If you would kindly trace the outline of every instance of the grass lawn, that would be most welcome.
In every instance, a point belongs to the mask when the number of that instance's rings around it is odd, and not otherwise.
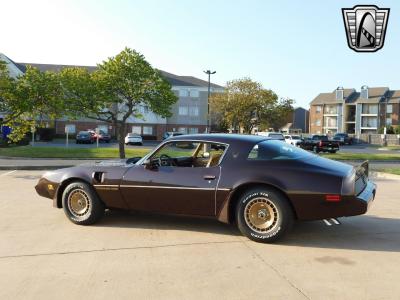
[[[321,156],[332,159],[339,160],[379,160],[383,161],[392,160],[399,160],[400,162],[400,153],[398,154],[384,153],[373,154],[365,153],[343,153],[337,152],[339,153],[331,154],[321,154]]]
[[[113,158],[119,158],[119,152],[117,148],[76,148],[54,147],[42,147],[22,146],[14,147],[0,148],[0,156],[19,157],[44,158]],[[143,156],[148,153],[151,149],[142,148],[136,149],[126,148],[126,157]]]

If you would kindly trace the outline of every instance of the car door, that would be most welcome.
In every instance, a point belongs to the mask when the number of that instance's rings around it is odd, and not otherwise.
[[[124,176],[121,182],[120,189],[122,194],[130,209],[148,211],[189,215],[210,216],[215,216],[215,197],[217,185],[220,174],[220,166],[207,167],[169,166],[160,166],[151,169],[142,164],[129,169]]]

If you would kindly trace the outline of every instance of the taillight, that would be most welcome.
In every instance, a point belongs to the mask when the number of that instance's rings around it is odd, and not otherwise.
[[[322,141],[319,141],[319,147],[322,147]]]
[[[339,195],[325,195],[325,200],[328,202],[337,202],[341,201],[341,196]]]

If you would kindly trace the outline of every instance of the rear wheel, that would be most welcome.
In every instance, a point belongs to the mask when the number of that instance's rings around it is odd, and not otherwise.
[[[294,219],[293,212],[286,199],[279,193],[272,189],[264,188],[257,188],[246,191],[240,198],[236,208],[236,219],[238,227],[242,234],[255,241],[267,243],[272,242],[280,238],[292,227]]]
[[[320,152],[317,146],[314,146],[313,148],[313,152],[318,153]]]
[[[333,151],[328,151],[333,154],[334,154],[338,151],[335,150],[331,150]]]
[[[62,202],[64,211],[69,220],[74,223],[80,225],[88,225],[93,224],[100,220],[104,214],[105,208],[103,202],[99,199],[97,195],[93,189],[90,185],[84,182],[73,182],[66,187],[63,193],[62,198]]]

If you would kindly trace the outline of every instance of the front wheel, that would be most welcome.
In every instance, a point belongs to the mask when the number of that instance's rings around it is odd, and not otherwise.
[[[294,215],[290,206],[284,196],[274,190],[266,188],[259,188],[249,190],[242,195],[236,207],[236,219],[238,227],[242,234],[257,242],[270,243],[282,237],[292,227],[294,220]]]
[[[318,154],[320,152],[317,146],[314,146],[313,148],[313,152]]]
[[[69,220],[74,223],[80,225],[88,225],[93,224],[100,220],[104,216],[105,207],[102,201],[98,197],[92,187],[88,184],[84,182],[73,182],[67,186],[63,193],[62,198],[62,202],[64,211]]]

